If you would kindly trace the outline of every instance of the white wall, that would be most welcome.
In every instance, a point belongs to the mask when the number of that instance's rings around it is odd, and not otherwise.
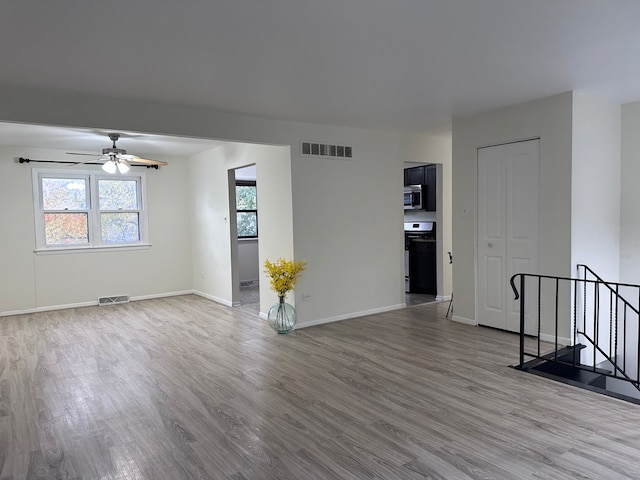
[[[189,158],[189,190],[192,254],[191,262],[193,275],[192,282],[194,290],[207,297],[227,305],[232,305],[233,296],[231,262],[230,221],[229,214],[227,168],[221,146]]]
[[[621,211],[620,215],[621,219],[620,270],[620,278],[622,282],[640,284],[640,215],[637,210],[640,203],[640,189],[638,185],[640,177],[640,102],[635,102],[622,106],[621,165]]]
[[[0,249],[0,314],[15,312],[95,303],[99,296],[127,294],[134,298],[147,297],[191,290],[191,266],[190,226],[188,216],[186,163],[180,159],[157,157],[169,162],[169,166],[157,170],[149,170],[147,174],[147,198],[149,206],[150,248],[124,251],[97,251],[78,253],[63,252],[35,254],[35,235],[31,176],[32,168],[42,168],[42,164],[19,164],[14,161],[18,157],[66,160],[64,152],[56,151],[6,147],[0,149],[0,220],[3,226]]]
[[[620,212],[621,110],[619,105],[583,92],[573,92],[573,149],[572,176],[571,263],[574,268],[579,264],[586,264],[605,280],[618,281],[620,264]],[[609,301],[600,303],[600,316],[598,334],[594,332],[592,321],[580,326],[591,338],[597,338],[603,351],[609,352],[609,346],[616,344],[607,340],[610,329]],[[585,341],[577,339],[588,347],[580,352],[584,363],[589,364],[593,358],[593,351]],[[586,296],[588,305],[593,305],[592,286],[584,293],[580,290],[578,300]],[[630,364],[635,364],[635,356],[625,359]],[[601,293],[605,299],[608,292],[603,288]],[[612,358],[616,354],[610,351]],[[605,358],[598,355],[600,361]],[[578,274],[574,269],[573,276]]]
[[[640,177],[640,102],[635,102],[622,106],[621,164],[620,187],[620,201],[621,205],[620,214],[620,282],[629,284],[640,285],[640,215],[637,208],[640,203],[640,189],[637,184]],[[624,297],[638,309],[638,290],[634,288],[624,289]],[[638,326],[632,321],[628,321],[628,341],[637,344],[633,339],[638,336]],[[628,346],[628,351],[635,351],[637,346]],[[637,367],[633,367],[630,373],[634,374]],[[633,365],[633,359],[627,359]]]
[[[572,103],[573,93],[566,93],[507,108],[463,118],[453,119],[453,236],[454,320],[476,324],[476,213],[477,190],[476,186],[477,148],[531,138],[540,138],[540,271],[552,275],[571,276],[571,223]],[[568,330],[561,332],[561,336],[568,335]]]
[[[397,308],[404,306],[403,219],[403,206],[400,200],[403,189],[403,164],[399,154],[398,138],[395,134],[348,129],[336,130],[330,127],[320,127],[306,133],[304,138],[324,143],[332,143],[353,146],[353,159],[343,159],[300,157],[297,145],[292,146],[292,172],[295,255],[308,261],[308,266],[296,288],[298,321],[308,325]],[[312,294],[312,300],[302,302],[301,293]],[[263,179],[258,175],[259,189]]]
[[[255,281],[259,280],[261,267],[259,262],[258,239],[243,239],[238,242],[238,274],[240,282]]]
[[[223,145],[189,158],[193,258],[193,288],[202,295],[231,306],[237,300],[239,277],[238,261],[239,249],[233,240],[235,236],[235,220],[230,215],[230,199],[236,199],[229,182],[229,171],[250,163],[256,163],[258,196],[260,204],[258,229],[260,233],[258,262],[261,266],[265,259],[294,258],[291,204],[291,172],[289,148],[285,147],[240,143],[233,142]],[[275,301],[268,288],[261,288],[261,311],[265,313]],[[260,271],[260,284],[268,287],[268,280]]]
[[[571,263],[574,268],[578,263],[587,264],[605,280],[618,281],[620,270],[620,177],[621,151],[621,109],[619,105],[582,92],[575,92],[573,98],[573,151],[571,193],[572,199],[571,232]]]

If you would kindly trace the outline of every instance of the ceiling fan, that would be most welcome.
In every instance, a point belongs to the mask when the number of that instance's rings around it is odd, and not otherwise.
[[[116,147],[116,143],[121,135],[117,133],[109,133],[108,135],[112,143],[112,147],[102,148],[102,154],[95,160],[100,161],[104,161],[102,168],[105,172],[112,174],[118,172],[123,174],[129,171],[132,164],[138,164],[157,169],[161,166],[167,166],[167,162],[156,160],[142,158],[131,154],[127,154],[127,150]],[[82,153],[66,152],[67,154],[74,155],[94,156],[96,155]],[[90,163],[91,161],[86,162],[77,162],[72,164],[75,165],[86,163]]]

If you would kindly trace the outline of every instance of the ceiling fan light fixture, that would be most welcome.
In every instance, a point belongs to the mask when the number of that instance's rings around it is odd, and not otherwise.
[[[120,174],[124,174],[128,172],[130,169],[130,165],[127,161],[123,159],[119,159],[117,163],[117,170],[118,170]]]
[[[112,174],[116,173],[117,169],[116,163],[112,160],[111,159],[109,160],[103,164],[102,169],[107,173]]]
[[[168,162],[143,158],[136,155],[128,154],[126,150],[117,147],[116,142],[121,136],[116,133],[111,133],[109,136],[113,143],[112,147],[102,148],[102,154],[97,160],[104,162],[102,167],[105,172],[111,174],[119,173],[124,174],[130,171],[132,164],[136,166],[141,165],[157,169],[161,166],[166,166]],[[91,162],[62,162],[73,165],[93,163]],[[69,154],[95,156],[90,154],[71,152],[66,152]]]

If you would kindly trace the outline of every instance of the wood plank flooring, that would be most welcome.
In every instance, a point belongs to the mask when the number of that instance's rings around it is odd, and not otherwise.
[[[447,301],[300,330],[289,336],[277,336],[263,321],[238,309],[231,309],[192,295],[105,307],[94,307],[0,318],[0,479],[365,479],[493,479],[640,478],[640,407],[508,368],[517,361],[517,336],[503,332],[446,321]]]

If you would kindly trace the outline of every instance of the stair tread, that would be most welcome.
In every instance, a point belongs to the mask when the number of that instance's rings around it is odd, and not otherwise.
[[[585,384],[591,384],[600,380],[606,371],[601,372],[597,371],[590,371],[582,369],[576,366],[548,361],[533,367],[536,370]]]

